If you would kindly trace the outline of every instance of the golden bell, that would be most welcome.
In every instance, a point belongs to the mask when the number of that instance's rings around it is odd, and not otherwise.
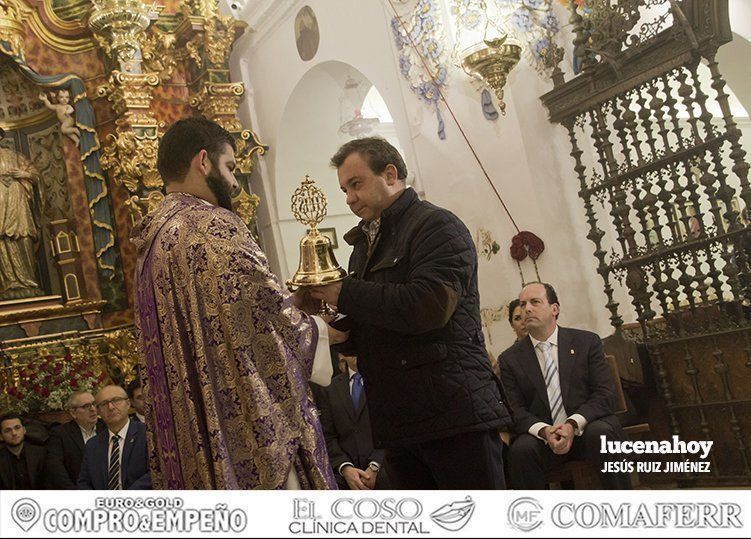
[[[335,257],[330,239],[319,232],[316,227],[325,217],[327,210],[327,203],[326,198],[322,191],[315,187],[315,182],[306,174],[305,179],[293,195],[291,209],[297,221],[309,227],[308,233],[300,240],[300,259],[298,269],[293,278],[286,283],[290,291],[299,287],[327,285],[341,280],[347,275],[345,270],[340,267]]]
[[[340,267],[335,257],[330,239],[319,232],[315,229],[311,229],[306,236],[300,240],[300,259],[298,269],[292,279],[288,282],[288,286],[293,287],[325,285],[342,280],[347,274],[345,270]]]

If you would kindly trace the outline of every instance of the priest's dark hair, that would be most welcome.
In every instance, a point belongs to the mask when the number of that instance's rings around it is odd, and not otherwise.
[[[335,168],[340,168],[348,156],[354,153],[360,154],[367,162],[371,170],[376,174],[382,173],[389,164],[394,165],[397,171],[397,179],[405,181],[407,177],[407,167],[402,157],[396,148],[383,138],[379,137],[368,137],[366,138],[352,140],[344,144],[331,159],[331,165]]]
[[[206,150],[211,163],[216,164],[227,143],[236,151],[235,143],[231,134],[217,123],[201,117],[193,117],[179,120],[172,125],[163,136],[159,145],[157,161],[157,169],[165,184],[184,181],[190,167],[191,160],[202,150]]]

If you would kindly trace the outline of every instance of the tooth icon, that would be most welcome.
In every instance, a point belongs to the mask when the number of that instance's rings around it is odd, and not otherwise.
[[[431,519],[437,524],[443,528],[450,531],[457,531],[463,528],[469,521],[475,509],[475,503],[469,496],[463,501],[459,501],[444,505],[435,511],[430,515]]]
[[[16,501],[11,510],[11,516],[15,523],[25,532],[32,528],[40,518],[41,511],[40,507],[36,501],[29,498],[23,498]]]

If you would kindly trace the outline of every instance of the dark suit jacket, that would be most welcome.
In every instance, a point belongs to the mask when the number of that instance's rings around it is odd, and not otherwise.
[[[340,477],[339,468],[344,462],[351,462],[357,468],[365,470],[370,462],[375,461],[383,466],[384,460],[384,450],[374,448],[369,412],[364,391],[360,400],[359,409],[355,410],[351,398],[348,372],[334,376],[331,383],[320,396],[319,408],[321,413],[321,423],[323,428],[330,461],[336,476]],[[377,476],[378,487],[380,487],[383,470]]]
[[[123,489],[151,489],[151,479],[149,474],[147,445],[146,440],[146,428],[144,424],[136,421],[130,421],[123,449],[121,471]],[[84,458],[77,484],[79,489],[107,490],[108,474],[109,431],[106,429],[87,442],[84,451]]]
[[[47,452],[46,471],[48,487],[54,489],[75,489],[79,475],[84,454],[84,440],[79,426],[74,420],[54,427],[51,431],[47,444]],[[100,419],[96,428],[98,433],[106,429]]]
[[[615,408],[615,386],[609,366],[604,357],[602,343],[598,335],[588,331],[560,327],[558,335],[558,365],[562,398],[567,417],[578,412],[589,422],[602,419],[620,429],[619,420],[613,415]],[[526,433],[533,424],[541,421],[552,425],[552,420],[545,382],[530,337],[528,336],[503,352],[499,358],[499,367],[505,393],[513,413],[515,433]]]
[[[31,444],[26,441],[24,444],[23,449],[25,456],[30,484],[32,489],[40,489],[44,488],[44,470],[45,456],[46,452],[44,448]],[[13,459],[17,458],[5,446],[0,449],[0,490],[16,490],[15,477],[13,470]]]

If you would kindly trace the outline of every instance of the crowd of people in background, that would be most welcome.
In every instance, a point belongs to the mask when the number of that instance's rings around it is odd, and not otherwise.
[[[146,430],[143,421],[143,401],[140,397],[142,390],[139,380],[133,380],[125,389],[120,386],[109,385],[102,388],[94,395],[86,390],[72,393],[66,402],[66,410],[71,416],[70,421],[49,427],[40,422],[24,420],[19,414],[6,414],[0,417],[0,433],[4,445],[0,450],[0,489],[11,490],[42,489],[117,489],[149,489],[151,485],[148,469]]]
[[[557,326],[560,305],[555,290],[546,283],[531,283],[508,305],[508,320],[517,340],[500,356],[496,367],[503,383],[505,398],[515,414],[510,438],[503,439],[507,459],[505,476],[513,489],[544,489],[546,472],[572,459],[591,461],[598,471],[605,466],[598,449],[600,436],[613,440],[624,438],[619,421],[612,413],[610,375],[602,358],[602,342],[594,333]],[[143,388],[137,378],[124,387],[113,385],[105,386],[94,395],[86,391],[72,392],[65,405],[71,420],[48,428],[33,419],[27,424],[19,414],[10,413],[0,417],[0,430],[3,446],[0,450],[0,489],[151,489],[147,448]],[[328,387],[310,384],[320,416],[331,467],[340,489],[365,490],[394,488],[389,479],[389,466],[383,448],[375,447],[366,391],[354,349],[346,344],[331,347],[337,373]],[[600,473],[600,481],[605,488],[628,489],[631,483],[627,474]]]

